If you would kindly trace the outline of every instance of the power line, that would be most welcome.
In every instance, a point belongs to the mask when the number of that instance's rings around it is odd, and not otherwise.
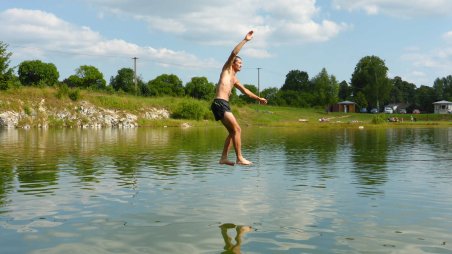
[[[33,46],[20,45],[14,44],[7,44],[13,48],[18,48],[36,50],[52,53],[75,56],[84,56],[98,58],[129,58],[131,55],[121,54],[114,55],[108,54],[101,54],[87,53],[75,51],[68,51],[53,49],[46,49],[40,48]],[[141,59],[149,59],[152,63],[157,64],[178,67],[193,68],[197,68],[198,66],[188,64],[180,63],[165,61],[158,60],[158,58],[148,56],[144,55]],[[217,67],[213,67],[206,66],[209,68],[216,69]],[[203,65],[204,67],[207,65]]]

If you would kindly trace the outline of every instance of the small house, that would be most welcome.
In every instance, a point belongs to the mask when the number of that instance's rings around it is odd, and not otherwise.
[[[346,113],[351,112],[353,113],[356,112],[356,104],[355,102],[347,101],[342,101],[330,106],[330,112],[342,112]]]
[[[435,102],[433,103],[434,107],[434,113],[437,114],[448,114],[452,113],[452,102],[447,101],[443,100],[441,101]]]

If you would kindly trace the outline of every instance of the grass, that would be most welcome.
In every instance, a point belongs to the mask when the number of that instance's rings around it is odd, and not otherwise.
[[[0,92],[0,112],[9,111],[24,112],[27,116],[38,111],[39,105],[44,98],[46,108],[56,111],[68,110],[73,112],[80,101],[87,101],[93,105],[107,109],[126,111],[137,115],[151,108],[166,109],[171,112],[175,112],[180,104],[195,103],[205,108],[205,115],[203,120],[170,119],[156,120],[138,119],[139,126],[159,127],[164,126],[179,126],[183,123],[188,123],[193,126],[218,126],[210,112],[210,101],[199,101],[191,98],[157,97],[139,97],[117,93],[111,94],[104,92],[85,90],[78,90],[77,100],[71,99],[68,95],[62,96],[60,91],[56,88],[21,87]],[[410,114],[374,114],[327,112],[321,108],[295,108],[253,104],[240,106],[230,103],[234,114],[241,125],[252,125],[278,127],[299,127],[303,128],[310,127],[321,128],[338,127],[354,127],[360,125],[364,125],[372,127],[401,126],[437,126],[452,125],[452,115],[424,114],[413,115],[417,121],[410,122]],[[385,120],[390,116],[404,118],[404,122],[389,123]],[[62,124],[56,118],[50,118],[50,126],[58,126]],[[375,125],[371,122],[380,122]],[[318,119],[328,120],[322,122]]]

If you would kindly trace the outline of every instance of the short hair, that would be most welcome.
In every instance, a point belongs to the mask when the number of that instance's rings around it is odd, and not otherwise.
[[[235,62],[239,59],[242,60],[242,58],[241,57],[237,55],[237,57],[236,55],[233,62]]]

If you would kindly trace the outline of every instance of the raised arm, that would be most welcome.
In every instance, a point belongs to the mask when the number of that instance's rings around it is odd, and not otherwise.
[[[228,59],[223,67],[223,71],[224,70],[228,68],[232,65],[235,58],[238,54],[245,43],[252,39],[254,31],[249,31],[243,40],[237,44],[231,53]]]

